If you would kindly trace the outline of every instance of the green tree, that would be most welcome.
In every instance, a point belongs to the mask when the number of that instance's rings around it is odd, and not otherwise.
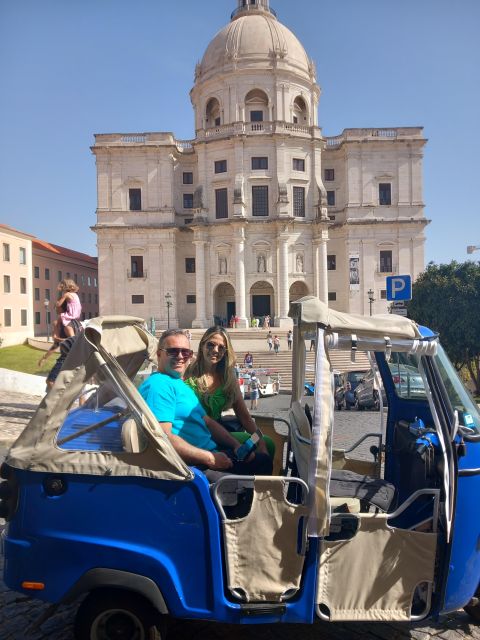
[[[418,323],[427,326],[440,334],[440,340],[457,370],[466,365],[476,388],[476,393],[480,395],[480,262],[469,261],[462,263],[452,262],[448,264],[440,264],[430,263],[413,285],[413,296],[408,305],[408,315]]]

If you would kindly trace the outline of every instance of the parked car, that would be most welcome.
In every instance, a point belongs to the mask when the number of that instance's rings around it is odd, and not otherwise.
[[[392,374],[392,380],[395,386],[395,392],[401,397],[405,399],[411,399],[426,398],[426,394],[423,380],[418,370],[413,367],[403,364],[389,363],[389,367]]]
[[[260,396],[263,397],[278,395],[280,391],[280,384],[281,378],[277,370],[271,369],[256,369],[255,372],[260,384],[259,389]],[[242,370],[240,374],[239,381],[241,391],[244,398],[247,399],[250,397],[250,389],[249,385],[251,374],[251,370]]]
[[[354,405],[357,410],[362,410],[366,408],[370,408],[378,411],[380,408],[380,393],[381,395],[384,406],[387,403],[385,391],[379,377],[377,379],[372,368],[369,371],[365,372],[356,387],[353,395]]]
[[[365,375],[367,371],[351,371],[339,375],[338,382],[338,386],[336,383],[335,394],[335,405],[338,410],[344,409],[349,410],[354,406],[355,402],[354,392],[361,380]]]

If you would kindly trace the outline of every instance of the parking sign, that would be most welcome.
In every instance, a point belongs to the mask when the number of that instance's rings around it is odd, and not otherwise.
[[[412,290],[411,275],[399,275],[397,276],[390,276],[386,277],[387,300],[392,301],[403,301],[412,299]]]

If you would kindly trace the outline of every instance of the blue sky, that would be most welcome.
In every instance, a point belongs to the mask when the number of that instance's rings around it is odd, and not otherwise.
[[[88,228],[95,223],[96,189],[95,163],[90,151],[94,133],[121,132],[173,131],[177,138],[193,138],[193,114],[189,97],[195,66],[213,35],[227,22],[237,2],[233,0],[0,0],[0,72],[2,92],[0,103],[0,222],[74,249],[96,255],[95,236]],[[348,127],[423,126],[428,141],[424,161],[426,216],[433,221],[427,228],[426,261],[444,262],[467,259],[466,245],[480,243],[478,188],[480,180],[480,70],[480,0],[271,0],[280,20],[297,35],[317,65],[317,79],[322,88],[319,119],[325,135],[335,135]]]

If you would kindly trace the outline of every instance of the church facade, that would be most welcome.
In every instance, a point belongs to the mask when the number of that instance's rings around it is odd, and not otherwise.
[[[409,273],[414,279],[424,267],[425,218],[422,191],[423,130],[419,127],[380,129],[346,129],[337,137],[324,137],[318,122],[319,88],[314,64],[295,35],[278,20],[268,0],[239,0],[228,24],[212,39],[195,71],[195,83],[191,93],[195,124],[195,139],[178,141],[172,133],[98,134],[92,150],[96,157],[98,202],[96,224],[101,314],[127,314],[155,320],[155,326],[205,327],[237,316],[237,326],[247,326],[253,317],[271,316],[274,326],[289,326],[288,311],[290,301],[312,293],[337,310],[368,314],[371,300],[374,314],[387,311],[385,276]]]

